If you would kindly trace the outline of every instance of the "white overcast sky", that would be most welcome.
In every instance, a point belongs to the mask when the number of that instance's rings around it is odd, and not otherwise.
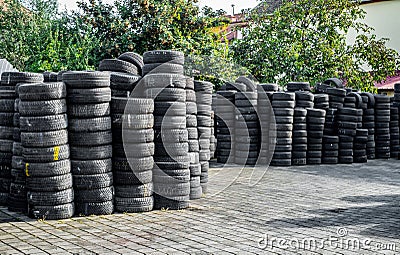
[[[239,13],[242,9],[253,8],[257,5],[257,0],[222,0],[224,1],[218,0],[199,0],[199,4],[201,7],[206,6],[206,5],[211,7],[216,10],[221,9],[225,10],[228,14],[232,14],[232,6],[230,5],[234,4],[235,6],[235,13]],[[67,10],[73,10],[77,8],[76,1],[77,0],[59,0],[60,9],[64,10],[65,6]],[[104,3],[113,3],[113,0],[103,0]]]

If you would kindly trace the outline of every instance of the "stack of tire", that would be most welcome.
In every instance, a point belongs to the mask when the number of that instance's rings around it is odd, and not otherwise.
[[[63,82],[67,85],[68,120],[69,140],[71,152],[71,161],[75,195],[75,211],[77,215],[98,215],[111,214],[113,211],[113,201],[114,197],[113,178],[111,163],[112,153],[112,142],[111,121],[109,105],[111,100],[110,77],[108,73],[84,71],[82,72],[65,72],[63,75]]]
[[[275,126],[275,130],[270,130],[276,133],[276,143],[274,153],[271,161],[271,165],[276,166],[291,166],[292,162],[292,139],[293,121],[295,102],[295,94],[287,92],[277,92],[272,95],[272,106],[275,116],[276,125]]]
[[[295,94],[295,98],[296,102],[295,107],[307,109],[312,108],[314,108],[314,94],[310,93],[312,92],[304,91],[296,91]]]
[[[324,135],[323,138],[323,146],[322,163],[325,164],[338,164],[339,160],[339,137],[337,136]]]
[[[354,139],[354,149],[353,154],[354,152],[353,158],[354,156],[354,163],[366,163],[368,159],[367,158],[367,151],[368,133],[368,129],[357,129],[356,131],[356,135]]]
[[[43,73],[44,81],[45,82],[57,82],[58,80],[58,73],[54,72],[45,72]]]
[[[241,165],[255,165],[257,162],[259,154],[259,127],[257,111],[257,92],[237,92],[235,95],[235,105],[237,110],[236,114],[235,129],[235,163]]]
[[[322,162],[323,138],[325,123],[326,111],[321,109],[313,109],[309,108],[307,111],[307,129],[308,135],[307,133],[308,138],[307,143],[307,164],[321,164]]]
[[[311,88],[309,83],[307,82],[290,82],[286,84],[287,90],[287,91],[291,92],[302,91],[311,91]],[[311,107],[304,107],[307,108],[313,108]]]
[[[279,90],[278,84],[274,84],[258,84],[258,92],[257,111],[259,122],[260,137],[259,146],[260,150],[258,163],[265,165],[269,164],[271,159],[270,157],[272,148],[270,147],[271,141],[275,139],[276,135],[270,133],[271,125],[274,125],[275,120],[271,103],[272,101],[272,95]]]
[[[11,178],[11,171],[12,157],[13,153],[14,152],[10,151],[9,144],[13,142],[13,129],[14,131],[13,122],[13,117],[15,96],[15,90],[5,90],[9,86],[0,86],[0,106],[1,104],[0,113],[0,142],[3,146],[0,146],[0,205],[6,205],[9,197]],[[7,147],[3,145],[8,144]]]
[[[345,89],[329,87],[329,88],[326,89],[327,93],[329,96],[329,108],[338,108],[343,107],[344,102],[346,94],[346,90]]]
[[[43,81],[43,75],[41,74],[17,72],[2,72],[1,83],[2,84],[0,93],[2,94],[1,105],[0,111],[2,116],[1,117],[0,125],[4,131],[4,138],[2,138],[0,149],[2,155],[0,157],[2,162],[1,165],[2,172],[6,175],[0,181],[1,193],[9,191],[8,201],[2,201],[7,203],[9,211],[22,212],[27,213],[26,184],[24,169],[24,163],[22,158],[21,135],[20,137],[19,118],[20,118],[19,109],[18,86],[23,83],[35,83]],[[5,199],[5,195],[0,199],[1,200]]]
[[[368,129],[368,133],[367,152],[367,158],[370,159],[375,159],[375,98],[373,94],[369,93],[361,93],[361,96],[367,98],[366,103],[366,107],[363,111],[362,128],[364,129]]]
[[[134,89],[135,89],[136,85],[140,82],[141,76],[140,76],[133,74],[117,72],[112,72],[110,75],[110,84],[111,92],[113,97],[129,97]]]
[[[186,124],[188,132],[189,155],[190,159],[190,199],[192,200],[201,198],[202,194],[201,182],[201,167],[199,157],[199,151],[200,151],[198,135],[197,124],[197,113],[196,94],[194,90],[194,82],[193,78],[188,77],[186,80]]]
[[[154,209],[183,209],[189,207],[190,191],[190,159],[188,153],[189,149],[188,140],[188,131],[186,125],[186,92],[185,90],[187,81],[183,73],[184,56],[182,52],[158,50],[143,53],[144,63],[143,70],[146,70],[140,85],[144,91],[146,97],[154,99],[154,121],[155,143],[155,152],[154,157],[155,165],[153,171],[154,203]]]
[[[74,195],[72,175],[71,176],[70,152],[68,142],[68,124],[65,99],[66,95],[66,86],[61,82],[38,84],[26,84],[19,86],[19,96],[21,101],[19,108],[21,115],[20,121],[21,135],[21,141],[23,148],[23,157],[26,164],[25,169],[28,193],[27,195],[28,201],[29,216],[33,218],[46,219],[63,219],[72,217],[74,214]]]
[[[390,112],[391,112],[390,123],[390,136],[391,154],[391,158],[395,158],[398,159],[399,157],[400,145],[399,147],[400,142],[399,135],[399,108],[395,107],[391,107]]]
[[[214,159],[215,158],[216,144],[217,143],[215,135],[215,111],[213,110],[211,115],[211,119],[212,125],[211,129],[210,146],[210,159]],[[213,95],[213,102],[215,101]],[[213,103],[212,104],[213,106]]]
[[[338,110],[334,108],[328,108],[326,111],[325,121],[324,128],[324,135],[332,136],[336,136],[338,132],[337,119],[337,112]]]
[[[198,81],[194,80],[194,87],[196,95],[197,111],[197,124],[199,139],[199,158],[201,166],[201,185],[203,194],[207,193],[208,187],[208,175],[210,155],[210,145],[211,129],[213,128],[213,124],[211,116],[212,114],[212,94],[214,85],[212,83],[203,81]]]
[[[390,159],[390,138],[391,140],[390,133],[390,99],[388,96],[380,95],[375,95],[375,140],[376,148],[375,146],[376,154],[376,158],[381,159]]]
[[[153,193],[152,172],[154,164],[154,133],[153,129],[154,119],[153,115],[154,107],[154,103],[152,99],[136,98],[112,97],[111,102],[111,110],[113,137],[113,153],[112,168],[115,192],[115,210],[119,212],[128,212],[130,213],[152,211],[154,204]]]
[[[293,131],[292,136],[292,165],[307,165],[307,110],[303,108],[298,107],[294,109]]]
[[[314,97],[314,108],[319,109],[328,110],[329,108],[329,96],[326,94],[315,94]]]
[[[218,91],[217,94],[215,113],[216,113],[217,137],[217,148],[216,152],[217,156],[217,162],[225,164],[226,163],[234,163],[234,154],[230,152],[234,152],[234,137],[235,115],[235,94],[238,91],[232,90],[227,90],[225,91]]]
[[[339,163],[346,164],[352,164],[354,161],[353,154],[354,142],[354,138],[356,134],[358,119],[357,115],[359,111],[353,108],[347,108],[343,107],[338,109],[338,123],[339,145]]]

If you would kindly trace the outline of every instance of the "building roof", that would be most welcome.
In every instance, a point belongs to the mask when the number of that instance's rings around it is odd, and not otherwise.
[[[400,83],[400,71],[397,71],[396,75],[388,77],[385,82],[380,83],[376,83],[375,85],[378,89],[379,90],[394,90],[394,86],[396,83]]]

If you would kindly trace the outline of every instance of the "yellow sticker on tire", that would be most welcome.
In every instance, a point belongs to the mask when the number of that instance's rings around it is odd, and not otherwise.
[[[60,147],[59,146],[55,146],[54,149],[54,161],[58,161],[59,159],[59,155]]]
[[[30,176],[29,173],[28,169],[29,165],[29,163],[26,163],[25,168],[25,173],[28,178]]]

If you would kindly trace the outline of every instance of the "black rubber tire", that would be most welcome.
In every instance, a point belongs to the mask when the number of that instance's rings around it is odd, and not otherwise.
[[[114,143],[113,146],[113,155],[116,157],[123,157],[136,158],[153,156],[155,152],[155,147],[154,143],[150,142],[152,143],[130,143],[120,144]]]
[[[58,220],[71,218],[74,214],[75,210],[74,203],[69,203],[67,204],[51,206],[30,206],[29,211],[29,217],[38,219],[47,220]]]
[[[71,165],[70,161],[68,160],[60,160],[60,161],[41,163],[30,163],[32,162],[27,163],[23,169],[24,170],[26,175],[34,178],[37,177],[51,177],[63,175],[70,173]]]
[[[74,200],[74,192],[72,188],[70,188],[65,190],[53,192],[38,192],[28,191],[27,194],[27,200],[29,204],[36,206],[40,206],[59,205],[63,204],[72,203]]]
[[[148,171],[153,169],[154,165],[154,161],[153,157],[149,156],[150,157],[134,158],[128,158],[130,159],[114,157],[112,163],[112,167],[113,171],[126,172],[135,172]]]
[[[21,132],[35,132],[54,131],[58,130],[65,129],[68,127],[68,122],[67,115],[65,114],[60,114],[58,115],[39,116],[29,117],[23,117],[25,116],[20,117],[19,121],[20,127]]]
[[[87,175],[73,175],[73,179],[74,187],[75,190],[86,190],[103,188],[108,187],[113,185],[113,176],[112,172],[108,172],[108,173],[97,174]]]
[[[102,174],[107,173],[112,171],[112,161],[109,157],[108,159],[96,160],[71,160],[71,173],[74,175],[91,175]]]
[[[112,131],[110,130],[105,130],[107,131],[89,132],[83,132],[77,133],[73,132],[69,132],[69,142],[75,146],[94,146],[107,145],[112,143],[113,141]]]
[[[21,135],[21,140],[22,146],[27,147],[47,147],[58,146],[62,145],[67,144],[68,140],[68,131],[64,129],[62,130],[55,131],[41,132],[22,132]]]
[[[107,116],[109,117],[88,118],[82,119],[69,119],[69,124],[68,128],[70,132],[95,132],[102,131],[111,130],[112,126],[111,125],[111,117]]]
[[[144,76],[150,73],[154,74],[155,73],[165,73],[182,74],[182,76],[184,72],[184,68],[183,65],[171,63],[153,63],[151,64],[145,64],[142,68],[142,76]]]
[[[122,53],[118,58],[119,59],[130,63],[135,65],[138,69],[141,74],[141,69],[143,66],[144,65],[143,58],[142,56],[134,52],[124,52],[126,53]]]
[[[115,200],[115,210],[119,212],[127,213],[131,213],[148,212],[153,210],[154,204],[154,198],[151,196],[147,197],[139,198],[126,198],[116,197]]]
[[[110,87],[110,74],[106,72],[88,71],[69,71],[64,73],[63,73],[62,77],[63,81],[67,86],[69,88],[83,89],[87,88],[91,88]]]
[[[153,186],[152,182],[147,184],[136,185],[122,186],[116,186],[115,189],[115,195],[116,197],[125,198],[136,198],[149,197],[153,195]]]
[[[68,89],[68,96],[67,96],[69,105],[70,104],[89,104],[106,103],[111,101],[111,89],[109,88],[96,88],[92,89]]]
[[[155,124],[155,119],[158,120],[157,116],[155,117],[151,114],[114,114],[110,117],[112,117],[112,128],[115,129],[136,130],[147,129],[152,129]],[[184,123],[186,127],[186,115],[182,116],[183,119],[184,117]],[[172,117],[168,116],[167,115],[166,119],[170,119]],[[167,120],[166,123],[170,123]]]
[[[15,113],[8,113],[0,112],[0,126],[8,126],[12,127],[13,126],[14,114]]]
[[[114,188],[112,187],[106,187],[104,188],[95,189],[81,190],[76,190],[75,188],[75,202],[78,203],[99,203],[108,201],[112,201],[114,198]]]
[[[141,85],[145,88],[183,88],[183,90],[186,86],[186,81],[185,76],[178,74],[149,74],[144,77],[143,77],[141,81]]]
[[[71,159],[76,160],[94,160],[111,158],[112,156],[112,145],[92,146],[74,146],[70,145],[70,151]]]
[[[110,103],[111,109],[111,111],[113,114],[117,113],[122,114],[126,113],[129,114],[152,114],[154,111],[154,103],[152,99],[139,98],[135,98],[129,97],[131,98],[112,97],[111,104]]]
[[[110,115],[110,107],[109,103],[103,103],[99,104],[87,104],[75,105],[73,104],[68,106],[68,116],[74,118],[74,117],[81,118],[88,118],[101,117]]]
[[[109,200],[111,201],[99,202],[79,203],[75,203],[75,215],[80,216],[101,215],[109,215],[113,213],[114,211],[114,205],[113,200]]]
[[[155,63],[164,63],[168,62],[169,63],[173,63],[183,65],[184,63],[184,55],[182,52],[169,50],[156,50],[152,51],[144,52],[143,57],[144,64]]]
[[[137,185],[142,184],[151,183],[153,178],[152,175],[152,170],[148,170],[150,171],[137,172],[133,173],[134,172],[125,172],[115,171],[113,172],[114,184],[115,186],[122,185]]]
[[[172,199],[167,198],[154,194],[154,201],[155,199],[154,205],[154,209],[158,210],[162,209],[169,210],[180,210],[185,209],[189,207],[189,201],[190,197],[188,196],[175,197]]]
[[[43,101],[65,98],[67,93],[65,84],[61,82],[55,82],[51,83],[46,83],[26,84],[20,85],[18,88],[19,98],[23,101]]]
[[[56,176],[36,177],[28,177],[26,180],[27,186],[31,191],[46,192],[59,191],[67,189],[72,188],[72,176],[69,172],[68,174]]]
[[[141,76],[136,75],[132,74],[116,72],[112,72],[110,75],[110,81],[111,83],[109,88],[121,91],[127,91],[131,92],[141,80]]]
[[[311,91],[311,88],[309,83],[307,82],[290,82],[286,84],[287,90],[291,92],[298,91]]]
[[[118,131],[114,130],[113,134],[113,138],[112,138],[114,143],[124,143],[122,142],[129,143],[144,143],[153,142],[155,137],[154,138],[154,133],[153,129],[145,129],[131,130],[127,129],[123,131]]]
[[[137,75],[138,73],[138,69],[135,65],[125,61],[117,59],[105,59],[100,62],[98,70],[100,71],[104,71],[119,72],[128,73]]]

